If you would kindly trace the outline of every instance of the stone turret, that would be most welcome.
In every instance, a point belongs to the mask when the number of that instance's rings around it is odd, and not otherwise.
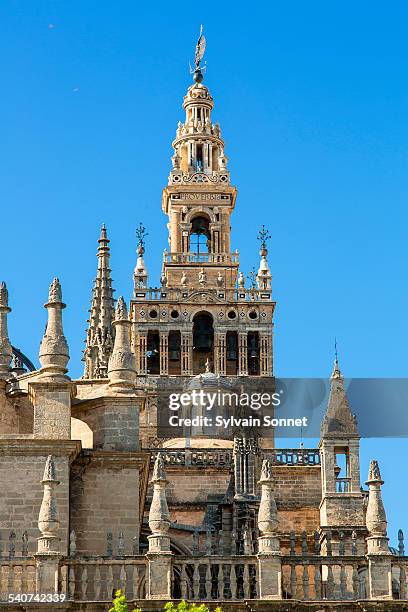
[[[381,486],[385,483],[382,479],[378,463],[376,460],[372,460],[370,464],[368,479],[366,482],[369,488],[369,495],[366,513],[366,524],[369,534],[367,538],[367,556],[369,563],[369,596],[373,599],[393,599],[392,580],[392,555],[389,549],[387,533],[387,520],[381,494]]]
[[[260,553],[275,552],[279,550],[279,541],[277,537],[277,530],[279,523],[277,512],[277,508],[273,492],[272,464],[269,459],[264,459],[262,464],[261,477],[259,481],[261,488],[261,497],[258,515],[258,525],[261,536],[259,539],[259,549]]]
[[[109,385],[119,392],[128,392],[133,390],[135,386],[136,376],[136,369],[135,358],[131,350],[130,339],[130,328],[131,324],[128,315],[126,304],[122,296],[118,300],[115,312],[115,320],[113,324],[115,331],[115,340],[113,350],[109,360],[108,369]]]
[[[62,311],[66,306],[62,301],[62,295],[61,286],[58,278],[54,278],[50,286],[49,291],[48,302],[44,305],[48,312],[48,319],[45,332],[40,347],[39,357],[41,366],[41,373],[46,376],[55,378],[62,377],[67,371],[67,366],[69,359],[68,345],[63,332]]]
[[[114,338],[113,322],[114,318],[114,302],[110,264],[110,250],[106,227],[102,224],[98,249],[98,270],[94,285],[86,343],[84,354],[85,367],[84,378],[106,378],[108,362],[113,348]]]
[[[164,468],[164,463],[162,457],[158,454],[155,461],[151,483],[153,486],[153,495],[149,513],[149,527],[152,533],[148,538],[149,544],[149,550],[147,555],[149,559],[149,578],[147,599],[169,599],[171,596],[171,562],[170,539],[168,535],[168,531],[170,526],[170,518],[166,496],[166,489],[167,481]]]
[[[10,370],[10,366],[12,358],[12,348],[8,334],[7,315],[11,310],[8,304],[8,291],[5,283],[1,281],[0,286],[0,379],[5,379],[8,377]]]
[[[377,460],[372,460],[370,464],[368,479],[366,482],[369,488],[369,495],[366,513],[366,523],[367,529],[370,535],[367,541],[369,554],[389,554],[387,532],[387,521],[381,493],[381,486],[385,483],[381,478],[379,466]]]
[[[269,459],[264,459],[262,464],[261,475],[259,482],[261,489],[261,497],[258,515],[258,525],[261,536],[258,539],[258,559],[259,569],[260,599],[282,599],[281,576],[282,572],[280,554],[280,544],[277,532],[279,522],[276,503],[273,493],[273,487],[272,464]]]
[[[344,386],[344,379],[340,370],[338,358],[336,357],[330,381],[330,393],[328,405],[325,416],[322,422],[321,429],[321,437],[327,437],[334,436],[347,438],[354,437],[359,438],[356,419],[354,415],[352,414]]]

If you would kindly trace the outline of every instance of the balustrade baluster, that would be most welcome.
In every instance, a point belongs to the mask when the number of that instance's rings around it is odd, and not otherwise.
[[[327,598],[330,600],[334,599],[334,594],[335,586],[333,573],[333,569],[331,565],[327,565]]]
[[[217,598],[219,599],[223,599],[224,597],[224,588],[223,571],[223,567],[221,563],[218,564],[217,583]]]
[[[121,565],[120,574],[120,581],[121,589],[124,595],[128,594],[127,593],[126,591],[127,587],[127,575],[125,565]]]
[[[400,567],[400,599],[405,600],[407,597],[406,572],[405,568],[402,564]]]
[[[81,597],[84,602],[87,598],[88,578],[88,574],[86,565],[85,565],[82,570],[81,577]]]
[[[69,568],[68,581],[68,589],[69,597],[70,599],[74,599],[75,595],[75,589],[76,585],[75,576],[75,567],[71,565]]]
[[[318,599],[322,599],[322,577],[320,568],[319,564],[318,564],[314,566],[314,581],[315,599],[320,600]]]
[[[352,577],[353,591],[353,595],[356,600],[360,597],[360,582],[357,567],[356,565],[353,565]]]
[[[180,577],[181,589],[181,598],[184,600],[188,599],[187,578],[186,564],[182,562],[181,567]]]
[[[113,594],[113,567],[112,565],[108,565],[106,579],[106,587],[108,599],[110,599]]]
[[[94,582],[94,597],[97,602],[100,598],[101,586],[101,575],[100,568],[99,564],[97,564],[95,569]]]
[[[297,565],[293,564],[289,567],[291,567],[290,576],[290,582],[291,598],[296,600],[297,596],[297,579],[296,566]]]
[[[237,581],[236,568],[234,563],[232,563],[230,567],[230,576],[231,594],[231,598],[234,599],[238,599],[238,594],[237,585],[238,587]]]
[[[303,599],[308,601],[309,597],[309,583],[308,564],[304,562],[303,567],[302,585],[303,591]]]
[[[211,570],[211,566],[210,561],[207,561],[206,565],[205,566],[205,598],[209,601],[212,597],[212,592],[211,594],[212,589]]]
[[[341,563],[340,568],[340,596],[341,600],[342,600],[346,599],[347,595],[347,581],[345,565],[344,563]]]
[[[138,565],[133,565],[133,575],[132,594],[134,599],[140,599],[139,592],[139,569]]]
[[[243,572],[243,588],[244,598],[246,599],[250,599],[251,597],[251,593],[250,574],[250,570],[249,563],[245,563],[244,565]]]
[[[199,600],[200,598],[200,578],[199,565],[198,563],[194,563],[193,578],[193,584],[194,592],[193,596],[195,600]]]

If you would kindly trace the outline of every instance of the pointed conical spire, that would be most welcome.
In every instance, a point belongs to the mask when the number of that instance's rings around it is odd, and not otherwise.
[[[38,526],[41,536],[38,540],[37,549],[37,553],[50,555],[59,553],[59,543],[60,539],[57,535],[59,524],[55,488],[60,484],[56,477],[56,470],[53,457],[50,455],[47,459],[42,481],[43,489],[43,498],[39,514],[38,522]]]
[[[353,437],[359,437],[358,432],[356,418],[352,413],[350,407],[344,386],[344,379],[341,372],[336,348],[336,352],[333,369],[330,379],[330,392],[327,410],[321,426],[321,433],[322,437],[331,435]]]
[[[62,292],[60,283],[58,278],[54,278],[49,289],[48,301],[44,306],[48,312],[48,319],[44,335],[41,342],[39,356],[41,366],[41,372],[46,375],[61,376],[67,372],[67,366],[69,359],[69,352],[67,342],[63,332],[62,311],[66,306],[62,301]]]
[[[12,358],[12,348],[8,334],[7,315],[11,310],[8,304],[8,291],[5,283],[1,281],[0,286],[0,379],[4,379],[8,377],[10,370],[10,366]]]
[[[84,378],[106,378],[108,361],[113,348],[114,332],[112,324],[114,319],[114,303],[110,264],[110,254],[109,241],[104,223],[101,228],[97,255],[98,259],[97,275],[94,284],[90,314],[89,324],[84,355],[85,367]]]
[[[128,315],[126,304],[122,296],[120,296],[117,303],[115,313],[115,320],[113,324],[115,331],[115,337],[114,346],[108,364],[108,371],[109,385],[120,392],[130,391],[135,388],[136,376],[136,367],[135,358],[131,350],[130,339],[130,328],[131,324]]]

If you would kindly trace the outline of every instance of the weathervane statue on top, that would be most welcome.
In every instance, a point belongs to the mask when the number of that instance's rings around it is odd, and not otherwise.
[[[200,27],[200,34],[196,45],[195,58],[195,69],[193,70],[190,64],[190,74],[193,74],[193,80],[197,83],[201,83],[204,77],[203,73],[205,72],[206,66],[201,67],[200,65],[204,55],[206,46],[206,40],[203,34],[203,24]]]

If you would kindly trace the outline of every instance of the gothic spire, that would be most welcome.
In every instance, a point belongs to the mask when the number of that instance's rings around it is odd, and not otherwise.
[[[10,365],[12,358],[12,348],[10,343],[8,334],[7,317],[8,314],[11,310],[8,304],[8,291],[5,283],[1,281],[0,286],[0,379],[5,378],[9,375],[10,369]]]
[[[98,259],[97,275],[93,287],[89,323],[84,354],[85,367],[84,378],[106,378],[108,361],[113,348],[114,332],[112,324],[114,319],[114,303],[110,264],[110,250],[106,227],[102,224],[97,255]]]
[[[352,414],[344,386],[344,379],[341,373],[336,347],[336,352],[333,369],[330,380],[330,394],[326,413],[321,426],[321,433],[322,437],[332,436],[341,437],[359,437],[357,426],[356,417]]]

